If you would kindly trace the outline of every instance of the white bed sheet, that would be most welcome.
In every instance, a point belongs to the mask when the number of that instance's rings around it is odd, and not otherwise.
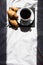
[[[37,65],[37,13],[36,9],[37,11],[37,6],[35,6],[35,27],[32,28],[31,26],[31,30],[33,31],[29,32],[31,31],[26,32],[22,32],[20,29],[19,27],[17,30],[15,30],[11,28],[7,27],[7,65]],[[18,7],[24,7],[28,1],[29,4],[29,7],[33,5],[33,4],[37,2],[36,0],[18,0],[20,1],[16,0],[12,1],[14,0],[7,0],[7,10],[10,9],[8,8],[12,6],[15,7],[13,6]],[[8,25],[8,21],[7,19],[7,23]],[[30,6],[30,4],[31,4],[31,5]]]

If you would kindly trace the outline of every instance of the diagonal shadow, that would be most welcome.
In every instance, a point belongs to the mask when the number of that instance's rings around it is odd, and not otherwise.
[[[37,23],[37,35],[38,33],[37,42],[38,42],[37,47],[37,65],[43,65],[43,1],[42,0],[38,0],[38,13],[37,18],[38,16]]]
[[[0,65],[6,65],[6,36],[7,30],[6,32],[7,28],[5,26],[4,24],[3,26],[3,22],[5,22],[6,25],[6,0],[0,0],[0,4],[1,2],[0,7]],[[5,27],[5,28],[4,29],[4,27]]]

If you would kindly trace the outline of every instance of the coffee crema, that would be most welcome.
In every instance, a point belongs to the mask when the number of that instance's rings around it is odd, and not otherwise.
[[[25,8],[21,10],[20,15],[23,19],[27,19],[30,18],[31,14],[30,10],[26,8]]]

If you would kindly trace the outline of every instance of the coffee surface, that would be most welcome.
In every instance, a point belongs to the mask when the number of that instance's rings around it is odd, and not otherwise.
[[[25,8],[21,10],[20,15],[23,19],[28,19],[30,17],[31,13],[29,9]]]

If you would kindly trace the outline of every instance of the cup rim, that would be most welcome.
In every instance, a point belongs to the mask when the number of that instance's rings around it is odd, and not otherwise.
[[[25,19],[21,17],[21,16],[20,14],[20,18],[25,21],[30,20],[31,16],[29,18]],[[22,9],[27,8],[29,10],[30,10],[31,13],[31,9],[30,8],[24,7],[20,9],[20,13]]]

